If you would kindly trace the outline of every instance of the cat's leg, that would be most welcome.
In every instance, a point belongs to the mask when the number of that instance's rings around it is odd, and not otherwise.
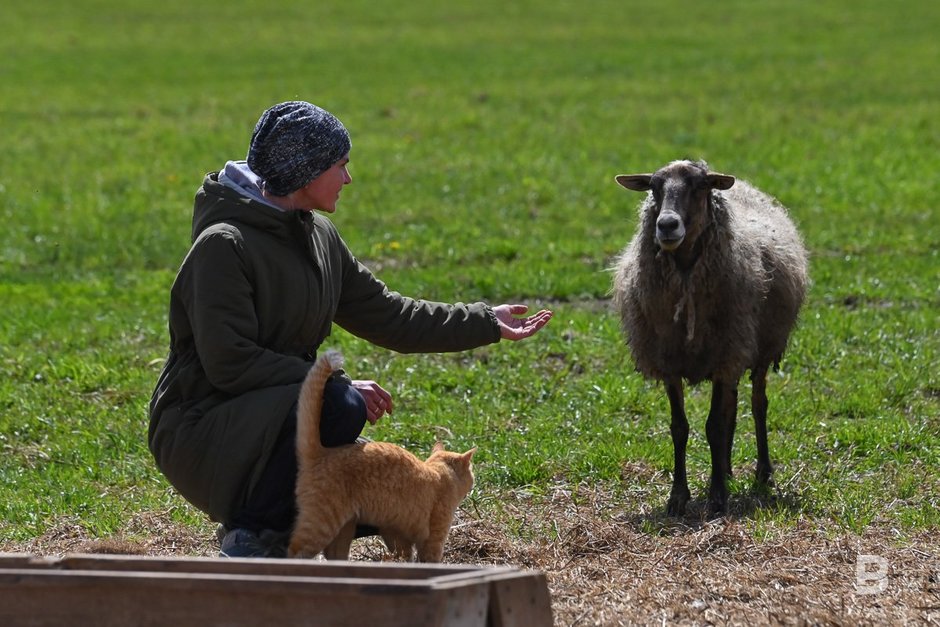
[[[315,491],[297,491],[298,512],[288,549],[288,557],[297,557],[312,558],[326,549],[349,522],[349,507],[334,495],[332,500],[323,497]]]
[[[404,535],[392,530],[382,530],[381,535],[391,555],[396,559],[409,562],[413,560],[413,545]]]
[[[444,513],[440,508],[436,508],[432,513],[428,531],[424,539],[416,543],[418,561],[423,562],[430,562],[437,563],[441,561],[443,556],[443,546],[449,532],[453,519],[453,513]]]
[[[443,547],[446,536],[446,532],[442,537],[441,535],[429,536],[424,542],[417,544],[417,556],[419,562],[437,563],[441,562],[443,555]]]
[[[324,556],[329,560],[347,560],[349,556],[350,548],[356,532],[356,520],[352,519],[344,525],[333,540],[324,550]]]

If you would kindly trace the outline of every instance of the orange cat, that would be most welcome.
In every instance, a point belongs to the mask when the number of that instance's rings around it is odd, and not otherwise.
[[[415,549],[418,561],[439,562],[457,507],[473,486],[472,459],[475,448],[462,454],[445,451],[440,443],[436,444],[428,461],[422,461],[401,447],[384,442],[362,442],[331,448],[322,446],[319,431],[324,386],[331,373],[342,365],[342,356],[333,350],[319,357],[303,383],[298,404],[297,444],[298,470],[296,497],[298,512],[288,551],[288,557],[312,557],[323,551],[327,559],[347,559],[357,523],[377,526],[390,551],[399,558],[410,560]]]

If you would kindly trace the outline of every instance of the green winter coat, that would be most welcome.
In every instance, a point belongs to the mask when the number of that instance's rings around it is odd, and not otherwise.
[[[451,305],[411,299],[391,291],[354,257],[330,221],[318,214],[298,211],[284,212],[243,196],[218,181],[218,173],[209,173],[195,198],[192,245],[179,270],[171,291],[169,318],[170,351],[150,403],[149,445],[160,470],[184,497],[216,521],[225,523],[244,503],[268,460],[284,421],[289,419],[300,385],[334,321],[349,332],[377,345],[400,352],[443,352],[464,350],[499,341],[500,335],[493,311],[483,303]]]

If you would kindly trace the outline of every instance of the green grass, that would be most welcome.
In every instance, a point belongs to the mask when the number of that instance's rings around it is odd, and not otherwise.
[[[436,437],[456,448],[479,446],[477,495],[523,486],[537,492],[558,481],[622,484],[651,481],[655,508],[665,503],[671,459],[666,400],[658,386],[640,380],[620,339],[617,320],[605,305],[611,259],[632,234],[639,195],[626,193],[611,181],[616,173],[652,170],[674,157],[693,156],[763,187],[790,207],[812,253],[812,289],[781,374],[771,377],[771,454],[778,468],[778,498],[747,514],[763,525],[787,525],[805,517],[855,530],[882,523],[910,532],[940,525],[936,469],[940,460],[940,269],[936,156],[940,151],[940,88],[935,80],[940,6],[930,0],[908,1],[900,12],[873,0],[805,2],[541,2],[444,4],[422,0],[376,11],[374,3],[237,2],[210,9],[179,0],[69,3],[49,1],[6,8],[0,51],[0,126],[4,134],[0,162],[0,439],[0,540],[23,541],[68,518],[98,536],[116,532],[135,511],[170,511],[187,525],[205,523],[160,477],[146,449],[146,406],[166,350],[167,289],[188,246],[192,195],[204,172],[244,155],[254,120],[271,103],[297,97],[334,111],[353,133],[352,177],[334,220],[357,255],[398,291],[430,299],[549,304],[557,316],[537,339],[454,355],[395,356],[336,330],[328,344],[342,348],[355,375],[378,380],[395,394],[397,412],[370,433],[425,453]],[[709,457],[702,430],[709,398],[705,386],[687,394],[693,432],[689,455],[693,494],[704,491]],[[734,495],[746,500],[755,443],[742,382]]]

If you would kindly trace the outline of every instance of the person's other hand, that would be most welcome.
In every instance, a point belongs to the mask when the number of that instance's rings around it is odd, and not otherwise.
[[[528,312],[528,306],[519,304],[504,304],[492,308],[498,322],[501,338],[516,341],[529,337],[537,332],[548,323],[554,313],[549,310],[541,310],[533,315],[519,318]]]
[[[353,380],[352,385],[364,398],[367,410],[367,418],[370,423],[374,425],[386,412],[390,414],[393,412],[393,404],[391,395],[379,385],[375,382],[370,380]]]

